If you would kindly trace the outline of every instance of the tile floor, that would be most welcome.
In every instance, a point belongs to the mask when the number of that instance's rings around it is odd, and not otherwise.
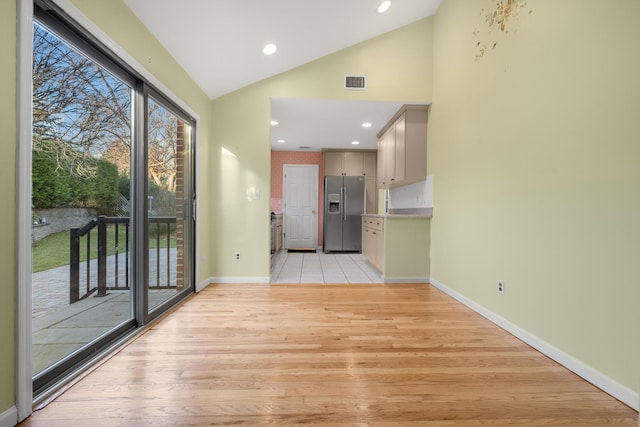
[[[271,283],[383,283],[382,278],[378,272],[366,262],[362,254],[326,254],[319,250],[315,253],[289,253],[282,249],[276,257],[271,273]]]

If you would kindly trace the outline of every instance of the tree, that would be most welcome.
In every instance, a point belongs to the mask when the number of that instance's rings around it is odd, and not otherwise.
[[[94,177],[83,177],[73,173],[66,169],[57,167],[57,163],[51,153],[44,151],[35,151],[33,157],[32,200],[33,207],[43,209],[55,207],[88,207],[95,208],[99,214],[110,215],[114,214],[117,205],[119,190],[119,179],[117,169],[115,165],[103,159],[88,159],[88,168],[95,170]]]
[[[173,192],[175,191],[176,177],[177,135],[180,123],[177,117],[157,103],[149,101],[148,138],[149,142],[148,153],[148,171],[149,179],[155,184]],[[129,151],[128,142],[119,140],[109,144],[102,156],[117,165],[121,175],[130,175],[130,164],[131,160]]]
[[[44,28],[36,24],[34,30],[33,75],[33,150],[49,153],[56,162],[56,167],[67,169],[79,176],[89,177],[95,174],[95,164],[88,160],[93,157],[100,156],[106,145],[116,141],[121,141],[130,146],[130,90],[125,83],[110,75],[107,71],[76,51]]]
[[[167,110],[154,102],[150,102],[149,123],[149,139],[148,162],[149,175],[155,184],[161,187],[165,188],[171,192],[175,192],[176,176],[177,136],[178,128],[179,124],[177,118]]]
[[[32,165],[32,203],[35,208],[49,208],[62,205],[63,206],[69,204],[74,198],[72,194],[73,185],[67,177],[61,178],[54,158],[48,152],[34,151]]]
[[[112,75],[104,68],[83,55],[40,25],[35,24],[34,31],[33,74],[33,152],[47,153],[57,169],[64,169],[79,177],[91,178],[96,176],[99,164],[91,160],[103,158],[114,164],[121,175],[129,176],[131,159],[131,89],[122,81]],[[171,191],[175,191],[175,165],[178,119],[158,103],[150,99],[148,123],[149,146],[148,151],[149,178],[156,184]]]
[[[117,167],[113,164],[106,160],[102,159],[96,161],[96,176],[91,181],[92,206],[96,208],[100,214],[109,215],[114,215],[116,211],[119,191],[119,177]]]
[[[124,188],[122,181],[129,181],[131,158],[131,89],[123,82],[41,26],[36,24],[34,30],[33,75],[33,207],[80,206],[95,207],[103,214],[112,214],[116,208],[119,187]],[[155,189],[155,205],[165,214],[175,209],[172,194],[175,190],[178,121],[176,117],[151,98],[148,103],[148,157],[150,188]]]

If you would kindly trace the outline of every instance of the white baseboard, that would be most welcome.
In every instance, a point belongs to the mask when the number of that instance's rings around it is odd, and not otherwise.
[[[199,292],[207,287],[212,284],[265,284],[270,283],[270,277],[255,276],[247,277],[227,276],[224,277],[209,277],[200,283],[196,285],[195,293]]]
[[[637,411],[640,405],[640,394],[633,390],[621,384],[585,363],[566,353],[545,341],[486,308],[433,278],[429,282],[435,287],[452,297],[518,338],[594,385]]]
[[[233,276],[219,276],[217,277],[210,277],[206,280],[209,282],[208,284],[216,283],[221,284],[266,284],[270,283],[270,276],[251,276],[247,277]]]
[[[17,409],[14,405],[0,414],[0,427],[13,427],[17,425],[18,421],[18,414]]]
[[[384,277],[383,280],[385,284],[399,284],[406,283],[415,284],[413,283],[421,284],[425,284],[430,283],[430,277]]]
[[[212,277],[209,277],[205,279],[205,280],[198,284],[196,284],[195,291],[196,293],[201,291],[211,284],[213,279]]]

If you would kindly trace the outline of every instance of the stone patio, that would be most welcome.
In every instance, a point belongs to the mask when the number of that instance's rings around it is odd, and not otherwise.
[[[36,374],[91,341],[131,318],[132,307],[129,289],[113,291],[103,297],[93,295],[69,305],[69,265],[32,274],[32,349],[33,373]],[[150,310],[177,293],[176,289],[149,289],[149,304]],[[157,275],[156,250],[151,250],[150,255],[150,283],[155,286]],[[109,256],[107,262],[107,270],[110,277],[107,281],[109,285],[113,285],[115,274],[115,256]],[[176,277],[175,269],[176,249],[171,249],[169,253],[171,283],[175,283]],[[118,269],[119,283],[124,286],[125,268],[124,254],[118,260]],[[96,283],[97,262],[93,259],[91,267],[91,283]],[[84,282],[86,276],[86,263],[81,263],[81,288],[85,287]],[[166,266],[167,258],[167,250],[160,250],[160,266]],[[160,282],[167,283],[166,269],[160,269]]]

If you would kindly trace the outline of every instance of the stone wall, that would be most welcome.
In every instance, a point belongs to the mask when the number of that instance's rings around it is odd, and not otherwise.
[[[55,208],[51,209],[36,209],[32,211],[35,216],[34,220],[40,219],[45,221],[32,226],[32,242],[38,241],[51,234],[63,231],[68,231],[72,228],[79,228],[83,226],[95,217],[96,213],[93,209],[77,208]]]

